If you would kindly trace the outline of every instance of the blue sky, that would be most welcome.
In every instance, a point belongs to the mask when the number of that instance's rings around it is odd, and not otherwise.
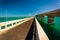
[[[60,0],[0,0],[0,17],[6,16],[7,13],[7,16],[11,17],[16,16],[34,16],[34,15],[46,12],[58,9],[60,9]]]

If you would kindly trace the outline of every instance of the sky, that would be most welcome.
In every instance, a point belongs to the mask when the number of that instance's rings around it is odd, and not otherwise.
[[[19,16],[17,17],[22,16],[34,16],[38,14],[39,14],[50,11],[58,9],[60,9],[60,0],[0,0],[0,17],[5,17],[6,16],[11,17],[15,17]]]

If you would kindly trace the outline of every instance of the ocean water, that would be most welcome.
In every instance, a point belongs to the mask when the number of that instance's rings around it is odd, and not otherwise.
[[[4,17],[0,17],[0,22],[4,22],[14,20],[26,18],[28,17],[6,17],[8,18]]]

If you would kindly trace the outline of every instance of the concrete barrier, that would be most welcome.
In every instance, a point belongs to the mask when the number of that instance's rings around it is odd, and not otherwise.
[[[20,19],[11,21],[3,22],[0,23],[0,31],[4,31],[16,26],[17,25],[18,25],[23,21],[28,19],[30,18],[23,18],[25,19]]]
[[[39,23],[35,17],[36,25],[37,30],[36,28],[37,32],[36,34],[39,34],[37,35],[39,40],[49,40],[49,39],[43,29]]]

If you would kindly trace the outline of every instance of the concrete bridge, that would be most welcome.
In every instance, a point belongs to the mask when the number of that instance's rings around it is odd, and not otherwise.
[[[41,26],[47,35],[49,39],[50,40],[60,40],[60,9],[56,9],[58,10],[55,10],[44,13],[36,15],[36,17],[38,21],[41,25]]]
[[[44,13],[44,14],[40,14],[35,16],[35,17],[31,17],[31,18],[19,19],[20,20],[8,21],[8,22],[2,22],[2,23],[0,23],[0,40],[60,40],[60,33],[53,27],[51,25],[53,21],[51,20],[54,16],[59,16],[60,15],[59,13],[60,13],[59,9],[58,11],[52,11],[52,12]],[[44,19],[44,16],[46,17],[46,16],[48,16],[48,19],[47,19],[49,21],[43,20]],[[55,14],[51,16],[51,14]],[[57,12],[59,15],[57,15]],[[48,14],[48,13],[50,13]],[[59,34],[57,35],[57,34]],[[46,19],[46,18],[45,18]],[[51,18],[51,19],[50,19]],[[46,22],[45,21],[46,21]],[[54,24],[53,24],[54,25]],[[54,28],[54,29],[53,28]],[[56,31],[56,32],[55,32]],[[57,33],[56,32],[57,32]]]
[[[41,25],[39,23],[36,18],[25,18],[25,19],[20,21],[20,20],[10,21],[10,22],[4,22],[4,23],[0,23],[1,26],[0,27],[1,30],[0,30],[0,40],[44,40],[45,39],[45,40],[49,40],[47,36],[45,33],[42,28]],[[10,27],[7,27],[6,25],[15,23],[15,22],[20,22],[14,25],[9,25]],[[3,24],[2,26],[1,24]],[[2,27],[3,27],[3,28]],[[2,28],[2,29],[1,28]]]

